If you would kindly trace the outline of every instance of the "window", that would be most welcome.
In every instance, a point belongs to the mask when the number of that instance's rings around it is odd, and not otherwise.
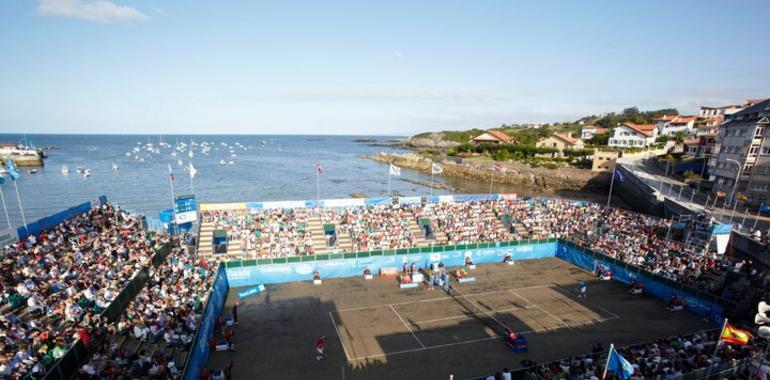
[[[759,146],[753,145],[749,148],[749,150],[748,154],[751,156],[756,156],[759,149]]]
[[[753,164],[746,164],[743,169],[743,175],[746,175],[752,171],[754,166]]]
[[[763,136],[765,131],[765,127],[757,127],[754,135],[755,137],[759,137]]]
[[[762,155],[766,155],[770,154],[770,147],[762,147],[761,149],[761,153]]]

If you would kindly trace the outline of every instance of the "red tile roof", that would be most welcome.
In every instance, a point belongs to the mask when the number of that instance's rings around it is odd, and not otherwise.
[[[570,145],[576,145],[578,141],[578,139],[572,137],[564,134],[554,133],[553,136],[554,137],[563,141],[569,144]]]
[[[597,134],[606,133],[608,129],[599,127],[592,125],[582,126],[582,130],[591,129],[595,130],[594,131],[593,133]]]
[[[501,131],[493,130],[488,130],[487,133],[505,142],[509,142],[514,140],[514,139],[505,133]]]

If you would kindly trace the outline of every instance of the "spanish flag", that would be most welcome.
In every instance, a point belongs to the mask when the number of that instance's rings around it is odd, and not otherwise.
[[[723,330],[720,340],[729,343],[737,345],[747,345],[752,337],[752,336],[748,331],[739,329],[734,327],[730,324],[726,323]]]

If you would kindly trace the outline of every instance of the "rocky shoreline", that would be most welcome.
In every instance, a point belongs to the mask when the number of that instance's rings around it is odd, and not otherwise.
[[[390,163],[401,167],[430,173],[432,163],[436,162],[443,170],[442,176],[451,182],[452,186],[457,190],[465,192],[478,192],[483,189],[488,189],[494,174],[495,192],[513,192],[526,196],[536,195],[547,196],[559,195],[561,193],[606,193],[609,184],[610,176],[606,173],[596,173],[589,170],[570,168],[549,169],[516,162],[497,162],[505,168],[503,172],[491,171],[493,161],[480,159],[451,159],[435,160],[413,153],[380,153],[376,155],[365,157],[378,162]]]

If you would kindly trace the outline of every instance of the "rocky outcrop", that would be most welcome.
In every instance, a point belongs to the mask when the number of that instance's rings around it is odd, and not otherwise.
[[[405,139],[401,145],[408,148],[427,149],[448,149],[460,145],[460,143],[446,139],[442,133],[427,133],[413,136]]]
[[[501,185],[506,184],[519,189],[524,193],[552,193],[558,191],[601,191],[609,185],[608,179],[606,175],[594,173],[589,170],[570,168],[549,169],[540,167],[533,167],[527,164],[516,162],[499,163],[504,167],[503,173],[490,170],[492,162],[488,160],[465,160],[457,162],[450,160],[444,160],[439,163],[443,170],[443,176],[461,180],[482,183],[489,183],[494,175],[494,182]],[[390,153],[381,153],[367,158],[384,163],[391,163],[400,167],[429,172],[431,167],[432,160],[413,153],[396,154]]]

